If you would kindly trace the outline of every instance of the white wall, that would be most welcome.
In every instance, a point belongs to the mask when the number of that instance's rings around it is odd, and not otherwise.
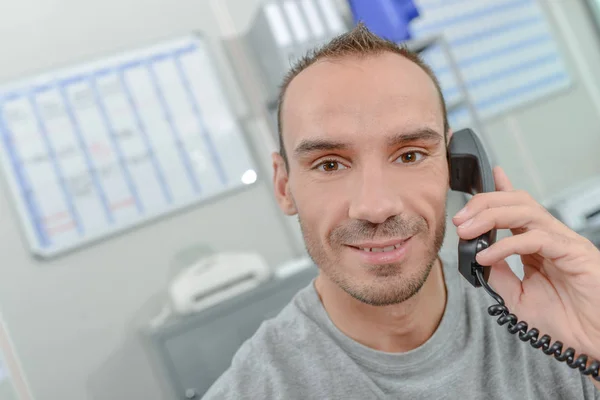
[[[0,255],[0,305],[35,398],[39,400],[162,399],[159,387],[134,335],[139,315],[164,289],[169,273],[169,259],[181,248],[194,242],[207,242],[217,250],[242,249],[261,251],[273,265],[302,252],[302,245],[292,238],[273,201],[270,189],[269,161],[259,143],[262,132],[254,128],[249,134],[261,158],[265,179],[245,192],[163,220],[48,263],[37,262],[27,253],[14,210],[2,181],[0,201]],[[0,47],[3,51],[3,61],[0,65],[0,82],[22,77],[44,69],[58,67],[195,30],[205,32],[215,49],[217,60],[227,77],[233,76],[217,40],[218,35],[245,29],[259,0],[228,0],[224,3],[232,9],[233,25],[227,26],[222,18],[214,15],[209,0],[105,0],[101,2],[88,0],[19,0],[0,4]],[[594,66],[600,65],[600,44],[579,0],[564,0],[553,4],[565,13],[561,23],[553,22],[575,84],[572,90],[486,123],[488,133],[502,164],[516,184],[540,198],[576,180],[600,172],[600,162],[596,152],[600,145],[600,73],[587,79],[582,66],[594,71]],[[237,110],[242,114],[248,111],[231,83],[228,88],[234,97]],[[234,223],[237,230],[222,229],[223,223]],[[577,54],[584,54],[585,64],[577,64]],[[572,30],[572,37],[563,36],[565,27]],[[454,235],[450,232],[449,241],[454,242]],[[257,235],[259,227],[266,234]]]
[[[39,400],[134,399],[164,399],[134,336],[140,312],[145,312],[149,301],[163,292],[170,273],[169,261],[175,253],[189,244],[206,242],[216,250],[258,250],[274,265],[298,254],[302,248],[293,242],[273,200],[269,184],[271,171],[266,171],[257,184],[243,192],[162,220],[50,262],[41,262],[32,258],[20,233],[20,227],[3,179],[0,200],[0,255],[0,307],[35,398]],[[192,31],[202,31],[207,35],[216,52],[218,63],[231,84],[230,72],[217,40],[219,30],[206,0],[106,0],[101,2],[86,0],[27,0],[0,3],[0,47],[4,53],[0,65],[0,81],[4,82],[50,68],[55,68]],[[245,1],[240,1],[236,11],[247,17],[251,11]],[[259,132],[252,130],[249,136],[260,153]],[[233,224],[236,229],[224,229],[224,224]],[[238,99],[236,106],[240,112],[244,111]]]

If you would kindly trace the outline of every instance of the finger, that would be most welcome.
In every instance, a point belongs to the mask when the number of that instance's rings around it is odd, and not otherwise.
[[[495,167],[493,171],[496,188],[496,190],[501,191],[514,191],[513,186],[508,177],[504,171],[501,167]]]
[[[516,232],[521,229],[535,229],[541,227],[543,219],[537,218],[535,210],[528,206],[507,206],[498,208],[486,209],[481,212],[457,227],[457,232],[460,238],[468,240],[481,235],[493,229],[510,229]]]
[[[488,282],[496,292],[502,296],[505,301],[508,308],[513,310],[518,303],[522,292],[522,282],[516,274],[515,274],[506,261],[502,260],[492,266]]]
[[[492,229],[510,229],[513,235],[521,234],[524,230],[537,229],[542,229],[558,233],[572,239],[577,239],[579,235],[555,217],[542,206],[534,202],[486,208],[481,208],[486,205],[482,202],[467,211],[467,217],[462,215],[453,217],[453,222],[457,227],[457,232],[460,237],[464,239],[470,239],[487,232]],[[499,194],[502,192],[494,192],[494,194]]]
[[[457,225],[461,224],[483,210],[490,208],[519,205],[529,205],[542,209],[542,208],[527,192],[521,191],[512,191],[508,192],[494,192],[475,194],[467,203],[453,218],[453,222]]]
[[[550,259],[555,259],[566,256],[569,251],[569,245],[570,239],[565,236],[536,229],[519,235],[511,236],[502,239],[486,249],[478,253],[476,257],[477,262],[482,265],[492,265],[507,258],[508,257],[515,254],[521,255],[538,254],[543,257]]]

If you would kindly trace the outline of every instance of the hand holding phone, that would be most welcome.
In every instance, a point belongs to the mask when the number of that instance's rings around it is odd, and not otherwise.
[[[515,190],[500,168],[493,171],[480,140],[472,130],[464,129],[453,134],[449,147],[450,189],[474,195],[453,219],[460,238],[458,247],[459,269],[462,276],[475,287],[481,287],[499,303],[488,307],[489,315],[498,316],[499,325],[508,324],[508,330],[530,344],[596,380],[595,384],[600,388],[600,315],[600,251],[589,241],[571,230],[555,218],[525,192]],[[520,255],[525,274],[522,282],[514,273],[504,259],[514,254]],[[503,297],[493,290],[491,283],[510,301],[509,307],[527,320],[535,320],[537,327],[528,330],[528,323],[518,320],[505,304]],[[563,344],[559,340],[551,344],[552,338],[546,334],[539,338],[540,330],[559,338],[574,347],[595,357],[593,361],[585,354],[576,355],[574,348],[570,347],[563,351]],[[513,235],[496,242],[496,229],[510,229]],[[544,312],[540,313],[539,304],[545,304]]]

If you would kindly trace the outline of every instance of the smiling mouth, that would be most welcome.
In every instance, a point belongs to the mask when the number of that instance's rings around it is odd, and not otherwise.
[[[405,239],[392,244],[384,246],[375,246],[369,247],[365,245],[357,245],[359,246],[354,245],[350,246],[358,250],[366,252],[375,253],[380,253],[391,252],[398,249],[402,247],[402,245],[406,243],[410,238]]]

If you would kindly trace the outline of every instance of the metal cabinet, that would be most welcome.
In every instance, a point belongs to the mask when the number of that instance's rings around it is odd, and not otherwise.
[[[238,296],[194,315],[169,321],[157,328],[149,329],[144,332],[148,348],[173,393],[175,399],[199,399],[229,366],[234,355],[241,345],[252,336],[264,321],[277,315],[290,301],[298,291],[308,285],[317,274],[317,268],[313,266],[285,278],[276,278],[258,288]]]

